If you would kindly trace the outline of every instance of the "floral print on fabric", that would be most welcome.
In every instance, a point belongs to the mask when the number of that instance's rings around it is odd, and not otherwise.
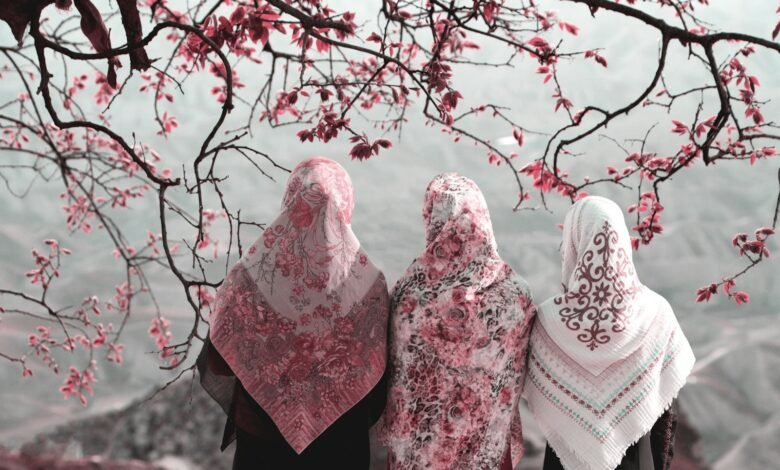
[[[486,204],[479,189],[470,179],[454,174],[444,174],[435,178],[427,189],[423,213],[426,229],[427,247],[396,284],[391,303],[390,381],[386,411],[380,426],[380,437],[389,450],[390,469],[498,469],[509,445],[515,465],[523,454],[518,404],[523,384],[528,336],[535,309],[527,284],[498,255]]]
[[[363,279],[364,288],[371,284],[363,278],[376,274],[376,268],[368,266],[368,259],[350,228],[351,217],[354,204],[351,182],[346,172],[335,162],[321,158],[313,158],[300,163],[290,176],[282,202],[283,212],[264,232],[260,240],[250,248],[241,263],[264,288],[264,294],[270,297],[270,302],[291,306],[297,311],[311,315],[339,313],[343,301],[334,290],[348,279]]]
[[[389,301],[385,279],[361,248],[350,227],[353,200],[351,183],[347,174],[337,163],[323,158],[313,158],[300,163],[289,177],[281,213],[231,270],[218,291],[216,308],[211,321],[210,339],[247,391],[270,416],[293,449],[300,453],[338,418],[358,402],[377,384],[385,369]]]

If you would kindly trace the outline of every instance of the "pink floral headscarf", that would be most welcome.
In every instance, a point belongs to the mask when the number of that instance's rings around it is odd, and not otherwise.
[[[210,340],[247,391],[272,419],[293,449],[300,453],[338,418],[356,404],[376,385],[383,374],[386,362],[386,333],[388,314],[388,294],[384,277],[363,251],[350,226],[353,203],[352,184],[346,171],[334,161],[319,157],[302,161],[289,176],[281,213],[231,270],[217,294],[217,306],[212,320]]]
[[[564,292],[542,303],[531,336],[525,394],[538,425],[566,469],[611,470],[619,464],[628,447],[648,432],[679,392],[692,368],[695,358],[668,302],[640,282],[634,267],[629,234],[620,207],[606,198],[591,196],[576,202],[565,218],[562,247]]]
[[[523,455],[521,426],[518,408],[525,370],[525,354],[530,326],[535,310],[527,284],[498,256],[486,202],[474,181],[451,172],[435,177],[426,191],[423,213],[427,243],[425,251],[416,259],[397,283],[392,296],[390,363],[388,402],[380,430],[380,438],[388,448],[390,467],[394,469],[498,469],[509,446],[514,467]]]

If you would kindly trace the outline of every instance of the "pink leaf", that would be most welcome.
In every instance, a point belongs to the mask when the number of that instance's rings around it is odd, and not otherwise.
[[[575,36],[579,33],[578,32],[579,28],[576,26],[572,24],[565,22],[560,22],[559,25],[560,28]]]
[[[673,133],[681,135],[685,135],[689,133],[687,126],[683,123],[680,121],[676,120],[672,120],[673,125],[674,123],[674,127],[672,130]]]
[[[545,49],[549,48],[549,45],[546,40],[543,39],[537,36],[530,39],[528,42],[531,46],[538,48]]]
[[[750,302],[750,298],[748,293],[740,291],[733,295],[734,301],[739,305],[743,304],[748,303]]]
[[[513,136],[517,142],[518,146],[522,147],[524,143],[524,135],[522,130],[521,129],[513,128]]]
[[[485,19],[488,24],[492,24],[494,19],[495,14],[498,12],[499,7],[494,1],[489,1],[484,4],[483,8],[483,12]]]

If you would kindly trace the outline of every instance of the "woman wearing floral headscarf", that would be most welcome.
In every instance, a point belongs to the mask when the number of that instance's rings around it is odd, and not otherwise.
[[[592,470],[661,470],[670,466],[674,427],[673,402],[696,360],[667,300],[640,283],[634,268],[629,234],[621,210],[613,201],[600,197],[587,197],[574,204],[564,220],[562,246],[564,292],[541,304],[531,337],[525,393],[530,408],[549,445],[543,469]]]
[[[208,340],[198,360],[202,386],[223,406],[229,417],[222,448],[238,437],[233,469],[312,469],[316,468],[367,469],[370,461],[368,431],[382,412],[386,387],[382,380],[386,362],[386,333],[388,314],[388,294],[384,277],[369,259],[350,228],[353,205],[352,184],[345,170],[334,161],[314,157],[299,164],[289,177],[280,213],[231,270],[218,292]]]
[[[525,369],[525,352],[534,308],[527,284],[499,257],[485,200],[474,182],[458,174],[449,173],[436,176],[427,188],[423,212],[427,246],[396,284],[391,300],[390,367],[388,402],[380,431],[380,438],[388,448],[389,469],[496,469],[514,467],[522,455],[522,438],[518,407]]]

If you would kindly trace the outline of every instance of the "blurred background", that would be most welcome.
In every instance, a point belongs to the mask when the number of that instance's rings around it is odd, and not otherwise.
[[[777,469],[780,453],[780,267],[772,258],[744,276],[737,285],[751,294],[751,303],[739,306],[719,295],[707,304],[696,304],[694,290],[744,267],[731,245],[732,235],[770,224],[777,191],[777,161],[763,160],[751,166],[744,162],[719,163],[706,169],[700,161],[662,187],[664,233],[634,254],[641,280],[670,301],[697,356],[697,365],[679,399],[684,420],[678,439],[677,469]],[[146,399],[173,375],[160,369],[154,343],[147,332],[153,313],[149,299],[140,296],[123,335],[124,364],[99,362],[95,396],[85,408],[57,392],[63,378],[32,362],[34,377],[22,381],[18,367],[0,361],[0,446],[41,455],[45,450],[71,459],[94,455],[104,459],[138,460],[174,468],[228,468],[233,448],[218,453],[224,417],[189,373],[153,399]],[[528,280],[539,303],[556,292],[560,284],[559,228],[569,203],[554,195],[548,198],[550,210],[512,211],[518,191],[509,168],[490,165],[484,151],[426,124],[415,106],[401,134],[388,133],[395,146],[364,162],[348,159],[349,143],[342,137],[327,145],[299,143],[294,134],[303,127],[256,125],[250,144],[289,169],[303,158],[320,154],[337,160],[350,172],[355,188],[356,206],[352,227],[365,248],[392,283],[423,248],[421,205],[426,183],[439,172],[456,171],[477,181],[489,204],[501,255]],[[19,200],[0,187],[0,287],[23,290],[29,286],[24,274],[32,265],[30,248],[51,237],[73,251],[50,295],[63,305],[79,304],[88,294],[108,298],[125,274],[111,254],[112,244],[101,232],[68,234],[60,201],[61,184],[36,181],[27,197]],[[561,85],[577,109],[589,103],[612,109],[633,100],[648,84],[657,63],[658,37],[653,31],[616,15],[600,13],[593,19],[584,7],[548,1],[561,17],[580,27],[576,50],[602,47],[610,68],[580,61],[561,64]],[[534,61],[524,58],[507,67],[484,69],[464,65],[455,71],[455,87],[464,94],[463,109],[490,102],[510,107],[512,118],[529,130],[523,149],[511,148],[510,127],[487,117],[471,122],[474,131],[521,153],[515,162],[519,168],[541,154],[549,134],[565,123],[563,114],[554,112],[553,87],[543,86]],[[191,164],[205,131],[211,128],[220,108],[209,91],[218,79],[204,74],[191,77],[184,85],[184,94],[165,109],[178,118],[179,126],[167,139],[158,136],[150,109],[152,95],[138,95],[139,77],[134,77],[109,111],[114,129],[152,145],[175,174]],[[249,220],[270,221],[277,212],[287,173],[265,168],[277,181],[268,180],[236,155],[224,154],[216,171],[228,176],[226,202]],[[699,96],[680,101],[669,114],[662,108],[643,108],[610,126],[606,135],[627,146],[657,123],[647,142],[647,151],[674,154],[681,143],[670,133],[671,119],[692,120]],[[767,37],[775,21],[775,2],[715,0],[699,14],[722,30],[735,30]],[[597,135],[578,146],[579,155],[568,159],[566,166],[573,176],[605,177],[607,164],[622,168],[624,153],[609,139]],[[163,315],[171,320],[175,341],[188,333],[193,315],[179,283],[167,272],[148,268]],[[159,233],[156,194],[134,202],[120,219],[127,238],[143,243],[147,228]],[[687,51],[677,44],[672,48],[666,80],[671,90],[700,85],[707,79],[699,64],[688,59]],[[780,57],[761,51],[746,61],[761,80],[762,99],[774,100],[780,91]],[[21,352],[34,325],[0,318],[0,345]],[[527,413],[524,422],[528,456],[520,468],[538,468],[545,443]],[[330,3],[354,10],[365,23],[363,38],[374,28],[373,2],[340,1]],[[604,184],[591,192],[615,199],[623,208],[635,201],[635,191]],[[484,44],[474,55],[481,60],[504,62],[508,51]],[[221,253],[207,269],[211,280],[220,280],[231,261]],[[2,103],[21,92],[17,84],[4,75],[0,95]],[[160,38],[149,47],[151,57],[166,57],[171,45]],[[243,126],[247,110],[239,104],[224,128]],[[171,226],[172,239],[195,239],[184,224]],[[185,208],[196,209],[194,198],[173,192],[169,194]],[[0,23],[0,45],[15,44],[6,25]],[[763,109],[768,121],[780,114],[778,104],[770,101]],[[21,174],[9,184],[20,189],[30,184],[31,175]],[[249,227],[241,231],[245,246],[261,233]],[[356,121],[352,122],[376,139],[382,131]],[[211,233],[226,240],[227,226],[217,223]],[[251,91],[254,73],[241,76]],[[705,105],[703,116],[713,114],[714,107]],[[55,19],[69,14],[49,9]],[[769,250],[777,250],[779,244],[770,238]],[[215,198],[205,205],[217,209]],[[84,64],[69,64],[73,72]],[[256,73],[268,73],[260,63]],[[129,67],[119,70],[121,81]]]

